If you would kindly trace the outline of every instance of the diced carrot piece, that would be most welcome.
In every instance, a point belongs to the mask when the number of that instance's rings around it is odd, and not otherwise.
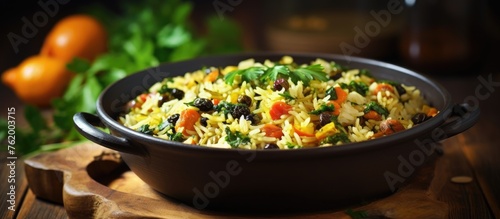
[[[184,128],[182,134],[185,136],[189,136],[188,130],[190,131],[194,131],[194,126],[195,124],[200,118],[201,117],[197,110],[190,108],[188,108],[180,113],[180,116],[175,126],[175,131],[179,132],[182,126]]]
[[[216,98],[213,99],[213,103],[216,107],[220,102],[221,100]]]
[[[384,92],[381,94],[385,95],[385,91],[389,91],[390,93],[394,93],[394,89],[391,85],[383,83],[381,83],[377,85],[373,92],[375,93],[373,94],[376,94],[380,92]]]
[[[341,106],[338,102],[332,101],[328,102],[334,105],[334,108],[333,115],[338,116],[340,113]]]
[[[291,106],[284,102],[278,101],[280,102],[277,102],[273,103],[269,112],[272,119],[275,120],[280,119],[281,115],[288,114],[288,111],[292,110],[292,106]]]
[[[212,71],[205,76],[204,81],[207,82],[213,82],[218,78],[219,74],[219,70],[217,69],[216,69]]]
[[[142,102],[145,102],[146,101],[149,94],[144,93],[142,94],[137,98]]]
[[[261,129],[264,133],[265,131],[265,135],[269,137],[274,137],[280,139],[283,135],[282,129],[280,127],[273,124],[265,124]]]
[[[388,119],[380,123],[380,132],[381,132],[386,135],[388,135],[401,131],[405,130],[405,128],[398,120],[392,119]]]
[[[336,100],[332,100],[336,103],[340,105],[341,104],[347,100],[347,94],[348,96],[347,92],[346,92],[340,87],[335,87],[335,90],[337,95],[337,99]]]
[[[438,113],[438,110],[436,108],[432,107],[430,107],[428,112],[426,114],[428,115],[426,116],[433,117]]]
[[[375,139],[376,138],[378,138],[384,136],[384,133],[381,131],[375,133],[373,133],[375,134],[371,137]]]
[[[371,110],[367,113],[363,115],[365,116],[362,116],[366,119],[369,119],[379,121],[382,119],[381,115],[376,112],[377,111]]]
[[[144,103],[144,101],[145,103],[150,94],[149,94],[144,93],[140,95],[130,102],[132,108],[141,108]]]

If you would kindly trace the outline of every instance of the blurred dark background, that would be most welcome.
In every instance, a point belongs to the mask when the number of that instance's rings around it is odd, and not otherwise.
[[[442,77],[457,77],[477,74],[481,72],[498,72],[496,64],[500,47],[500,2],[495,0],[461,0],[457,1],[447,0],[374,0],[370,1],[280,0],[268,1],[258,0],[221,0],[211,1],[193,0],[194,10],[191,17],[194,27],[203,32],[203,20],[209,15],[219,15],[220,19],[234,19],[239,25],[242,31],[242,44],[245,51],[269,51],[338,53],[371,58],[405,66],[431,76]],[[61,4],[53,17],[49,17],[47,25],[37,29],[37,33],[24,44],[19,44],[17,54],[7,36],[11,32],[22,36],[23,16],[31,21],[36,13],[43,10],[37,1],[21,1],[5,0],[0,3],[2,27],[0,31],[1,40],[0,59],[0,72],[17,65],[25,58],[38,53],[45,37],[58,20],[68,15],[81,12],[83,8],[93,4],[100,4],[115,11],[123,1],[112,0],[100,1],[91,1],[67,0],[67,4]],[[14,94],[2,84],[0,89],[2,98],[15,98]]]

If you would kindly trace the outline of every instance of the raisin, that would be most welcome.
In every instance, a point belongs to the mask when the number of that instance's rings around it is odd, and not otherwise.
[[[400,96],[404,94],[406,94],[406,89],[403,88],[401,84],[398,84],[393,87],[395,87],[397,91]]]
[[[171,115],[171,116],[167,118],[167,121],[171,124],[175,124],[179,118],[180,116],[180,114],[175,114]]]
[[[231,116],[232,114],[233,118],[238,119],[242,116],[246,116],[250,114],[251,113],[249,108],[245,105],[239,104],[240,105],[236,105],[231,113]]]
[[[251,106],[252,100],[249,96],[245,95],[240,95],[238,98],[238,103],[244,104],[249,107]]]
[[[329,112],[322,112],[319,116],[320,123],[320,127],[322,127],[331,122],[332,116]]]
[[[428,118],[428,116],[424,113],[418,113],[414,115],[411,119],[411,121],[415,124],[419,124],[427,120]]]
[[[265,145],[264,148],[265,149],[280,149],[278,145],[273,143],[269,143]]]
[[[287,90],[289,89],[289,85],[287,80],[283,78],[278,78],[274,83],[274,89],[277,91],[279,91],[283,89],[284,87],[286,91]]]
[[[200,122],[201,125],[205,127],[208,125],[207,122],[208,118],[206,117],[201,117]]]
[[[260,121],[261,120],[259,116],[255,114],[250,114],[245,116],[245,120],[246,120],[250,121],[252,125],[257,125]]]
[[[180,100],[181,99],[184,97],[184,91],[181,90],[176,88],[173,88],[170,93],[171,93],[174,98],[175,96],[175,98]]]
[[[204,98],[196,98],[193,103],[193,107],[194,106],[200,109],[199,110],[204,112],[213,110],[213,104],[211,100]]]

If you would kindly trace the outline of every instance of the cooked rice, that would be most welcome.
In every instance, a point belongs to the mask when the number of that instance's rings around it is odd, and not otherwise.
[[[229,148],[261,149],[272,143],[282,149],[339,145],[349,142],[361,142],[386,135],[380,129],[381,123],[390,119],[396,120],[407,130],[415,125],[412,119],[417,113],[429,114],[432,108],[425,101],[416,87],[402,84],[398,87],[406,92],[401,96],[393,83],[392,89],[375,92],[379,84],[388,84],[374,78],[358,69],[340,70],[336,63],[320,59],[308,64],[295,64],[292,57],[286,56],[277,62],[267,60],[261,64],[251,59],[241,61],[237,66],[215,66],[198,70],[181,76],[165,79],[152,86],[147,94],[139,96],[131,102],[128,112],[119,118],[120,123],[131,129],[141,131],[170,141],[177,132],[177,141],[211,147]],[[243,70],[258,66],[264,70],[279,65],[287,65],[290,69],[309,66],[320,63],[326,76],[334,79],[323,81],[315,78],[306,85],[302,80],[295,81],[290,78],[284,77],[289,85],[288,89],[275,90],[274,81],[256,82],[242,79],[241,75],[235,76],[232,86],[227,80],[227,75],[237,70]],[[214,110],[202,111],[197,107],[190,105],[196,98],[206,98],[216,105],[218,101],[237,105],[239,96],[247,95],[252,100],[249,108],[252,116],[260,121],[254,123],[244,115],[235,119],[231,113],[225,113]],[[331,120],[335,125],[329,130],[321,130],[320,117],[310,113],[326,105],[331,105],[332,97],[326,93],[329,88],[342,86],[347,95],[346,100],[340,104],[340,113]],[[181,113],[189,108],[197,111],[201,118],[207,118],[204,126],[199,118],[192,128],[179,126],[178,121],[174,123],[167,122],[172,115]],[[370,102],[374,102],[387,110],[388,115],[380,115],[381,119],[364,119],[365,109]],[[274,120],[270,112],[275,102],[284,102],[293,108]],[[165,95],[158,92],[165,86],[169,88],[182,90],[185,94],[181,99],[171,98],[165,101]],[[249,138],[251,142],[232,145],[227,140],[229,133],[236,133]],[[272,124],[281,129],[281,137],[268,134],[262,129],[267,124]],[[352,81],[366,85],[368,92],[361,94],[348,86]],[[215,81],[206,80],[207,74],[216,71],[220,71]],[[340,135],[345,136],[344,140],[331,140]],[[334,112],[327,111],[323,112],[332,115]]]

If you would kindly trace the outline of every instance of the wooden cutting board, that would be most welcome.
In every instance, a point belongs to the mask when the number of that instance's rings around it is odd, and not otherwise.
[[[405,186],[392,195],[365,205],[353,206],[348,209],[334,209],[330,211],[314,212],[307,212],[291,215],[286,213],[273,215],[239,215],[223,212],[201,211],[171,199],[154,191],[137,177],[120,158],[118,153],[90,142],[86,142],[70,148],[48,153],[40,154],[25,160],[25,170],[30,188],[37,197],[58,203],[63,204],[70,218],[317,218],[351,218],[345,211],[360,211],[366,213],[369,218],[447,218],[448,210],[447,204],[436,200],[435,192],[430,190],[434,173],[436,158],[433,158],[418,170]]]

